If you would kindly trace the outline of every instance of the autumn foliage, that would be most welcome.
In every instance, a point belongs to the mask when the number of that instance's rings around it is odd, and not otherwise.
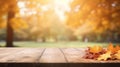
[[[111,42],[107,48],[104,48],[100,46],[87,47],[89,48],[86,50],[86,54],[85,54],[84,58],[89,59],[93,59],[101,61],[104,60],[102,61],[113,60],[120,60],[120,46],[119,45],[113,46],[113,45]]]

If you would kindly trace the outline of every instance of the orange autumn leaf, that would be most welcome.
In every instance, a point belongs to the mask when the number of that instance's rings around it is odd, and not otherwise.
[[[113,54],[115,51],[115,49],[112,43],[111,42],[107,48],[107,51],[111,51]]]
[[[115,54],[115,58],[119,60],[120,60],[120,50]]]
[[[116,45],[116,47],[114,49],[115,52],[118,52],[120,50],[120,46],[118,45]]]
[[[87,52],[85,58],[88,59],[95,59],[101,61],[101,60],[105,61],[110,60],[120,60],[120,45],[116,45],[114,46],[111,42],[108,47],[107,48],[107,49],[102,48],[104,47],[97,46],[89,47],[89,49],[85,52]]]
[[[92,46],[94,47],[90,47],[90,52],[93,53],[98,53],[102,51],[102,47],[100,46]]]
[[[110,58],[111,58],[111,51],[108,51],[107,53],[100,55],[101,56],[96,59],[100,61],[101,60],[107,61],[106,60]]]

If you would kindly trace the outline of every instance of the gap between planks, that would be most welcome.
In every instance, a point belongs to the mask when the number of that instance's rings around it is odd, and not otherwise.
[[[45,51],[46,49],[45,47],[40,55],[39,56],[37,60],[36,58],[36,62],[37,64]]]
[[[39,61],[41,63],[67,63],[66,59],[65,59],[64,55],[59,48],[46,48],[46,49],[42,55]]]
[[[22,49],[24,48],[19,48],[16,50],[20,50],[18,49],[22,50],[18,52],[18,51],[15,53],[13,53],[4,57],[0,59],[0,62],[36,62],[36,61],[42,53],[44,49],[40,48],[28,48]]]

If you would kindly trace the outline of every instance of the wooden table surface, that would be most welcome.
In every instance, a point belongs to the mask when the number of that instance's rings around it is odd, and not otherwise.
[[[20,63],[18,62],[23,63],[25,62],[30,63],[114,63],[118,62],[119,63],[120,61],[119,60],[115,61],[99,61],[87,59],[81,58],[84,56],[85,52],[84,53],[85,49],[86,48],[0,48],[0,63],[9,62],[11,62],[18,63],[16,62]]]

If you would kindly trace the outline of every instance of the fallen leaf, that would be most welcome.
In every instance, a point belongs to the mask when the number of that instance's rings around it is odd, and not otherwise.
[[[105,61],[110,58],[111,58],[111,51],[108,51],[107,53],[101,55],[96,59],[100,61],[100,60],[104,60]]]
[[[94,47],[90,47],[89,51],[92,53],[98,53],[102,51],[104,49],[100,46],[92,46]]]
[[[113,53],[115,52],[115,51],[114,47],[112,43],[111,42],[107,48],[107,51],[109,51]]]
[[[120,50],[120,46],[118,45],[116,45],[115,49],[114,47],[114,52],[118,52]]]
[[[120,60],[120,50],[114,55],[116,59]]]

